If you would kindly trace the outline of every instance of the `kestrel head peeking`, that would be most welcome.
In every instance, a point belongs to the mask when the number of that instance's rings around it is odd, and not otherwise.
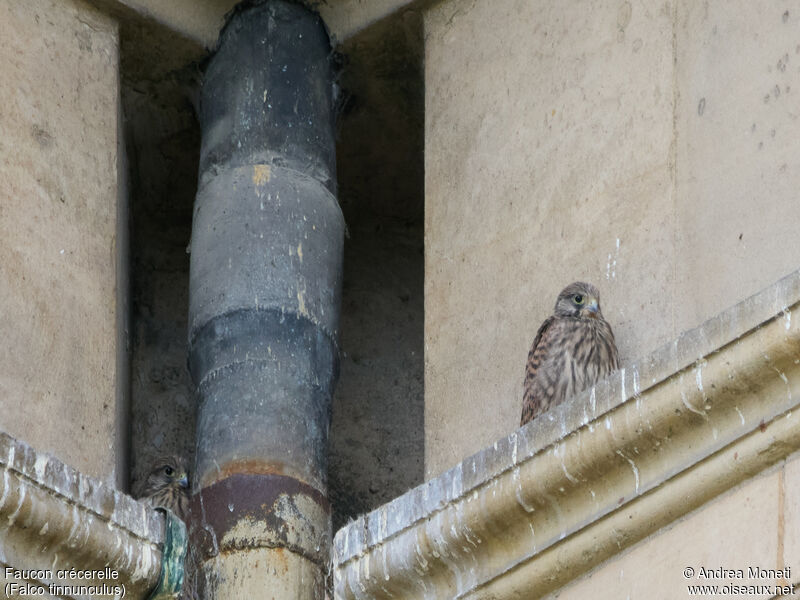
[[[539,328],[529,353],[526,367],[521,426],[575,394],[595,384],[617,369],[619,360],[613,332],[602,315],[599,292],[592,284],[575,282],[563,289],[557,298],[553,315],[547,318]]]
[[[166,508],[172,511],[180,518],[185,521],[189,511],[189,491],[188,468],[185,460],[178,456],[167,456],[158,460],[155,466],[146,479],[141,497],[143,499],[147,499],[152,506]]]

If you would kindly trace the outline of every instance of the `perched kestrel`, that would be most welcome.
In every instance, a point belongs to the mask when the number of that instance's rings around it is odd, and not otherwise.
[[[566,287],[558,296],[553,315],[547,318],[539,328],[528,356],[526,368],[521,426],[578,392],[592,386],[618,368],[618,354],[612,329],[603,317],[600,307],[598,290],[592,284],[575,282]]]
[[[188,527],[187,518],[189,514],[189,489],[188,470],[186,461],[181,457],[172,455],[160,458],[156,463],[155,467],[148,475],[140,498],[148,501],[151,506],[168,509],[185,522]],[[197,600],[196,574],[197,572],[195,552],[190,544],[184,564],[184,575],[182,591],[178,595],[179,600]]]
[[[140,497],[149,501],[152,506],[166,508],[170,510],[185,522],[189,511],[189,492],[188,471],[186,462],[183,458],[176,456],[168,456],[158,460],[155,467],[148,476],[145,482],[144,488]]]

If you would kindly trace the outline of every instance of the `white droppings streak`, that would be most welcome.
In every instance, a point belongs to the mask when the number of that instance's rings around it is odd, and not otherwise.
[[[513,435],[512,454],[512,464],[516,466],[517,460],[518,439],[516,435]]]
[[[470,545],[471,545],[475,548],[478,548],[478,546],[481,542],[481,540],[468,525],[464,525],[464,537]]]
[[[639,492],[639,472],[633,460],[624,455],[620,450],[617,450],[616,453],[627,461],[630,465],[633,471],[635,479],[635,491],[637,495]]]
[[[15,447],[12,443],[9,447],[8,455],[6,463],[8,467],[13,468],[13,466],[15,455]]]
[[[72,505],[71,518],[71,524],[70,529],[66,538],[66,542],[68,543],[69,547],[74,548],[75,546],[74,542],[70,542],[75,535],[77,531],[80,524],[80,516],[76,505]]]
[[[593,417],[596,413],[596,397],[595,388],[596,387],[592,386],[590,394],[590,404]]]
[[[563,460],[562,458],[561,463],[562,470],[569,481],[575,484],[579,483],[579,480],[570,474],[567,469]]]
[[[792,401],[792,396],[791,387],[788,379],[786,375],[781,371],[775,367],[772,367],[778,374],[781,379],[787,386],[787,391],[788,399]]]
[[[7,517],[8,525],[11,526],[15,523],[23,504],[26,497],[25,487],[21,485],[18,489],[19,495],[19,500],[17,505],[13,512]]]
[[[688,399],[684,390],[681,390],[681,395],[682,401],[684,405],[688,410],[704,417],[707,417],[704,411],[699,410],[691,405],[688,400]]]
[[[635,365],[633,368],[633,386],[634,396],[638,398],[640,394],[639,379],[638,369]]]
[[[745,419],[743,414],[739,408],[740,407],[735,407],[735,409],[739,416],[742,425],[745,425]]]
[[[791,313],[786,307],[784,310],[785,328],[788,332],[791,326]]]
[[[37,477],[40,481],[43,480],[48,462],[48,458],[46,454],[38,454],[35,461],[34,466],[34,471]]]
[[[151,550],[149,546],[145,546],[140,559],[136,563],[136,567],[132,576],[132,580],[144,580],[150,572],[151,566],[153,562],[153,558],[151,554]]]
[[[620,375],[621,383],[621,402],[623,402],[624,403],[627,399],[626,389],[625,382],[625,368],[621,368],[623,369],[620,369],[621,377]]]
[[[8,496],[9,490],[10,489],[8,471],[3,469],[3,492],[1,497],[0,495],[0,507],[4,506]]]

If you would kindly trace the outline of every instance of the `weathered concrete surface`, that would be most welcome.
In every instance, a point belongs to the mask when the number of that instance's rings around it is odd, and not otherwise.
[[[649,598],[664,599],[688,596],[688,586],[717,585],[721,588],[731,584],[742,586],[797,584],[800,580],[800,556],[797,552],[798,529],[795,520],[798,504],[796,490],[789,488],[800,465],[800,458],[795,454],[785,466],[749,481],[680,521],[653,538],[643,541],[628,552],[608,562],[595,571],[551,596],[565,600],[584,598]],[[701,572],[701,568],[717,570],[721,568],[743,571],[744,578],[725,576],[717,579]],[[777,570],[790,568],[790,578],[770,574],[751,576],[750,567]],[[770,594],[728,594],[729,597],[775,597],[775,591]],[[694,573],[684,572],[687,567],[692,568]]]
[[[799,156],[800,122],[793,115],[791,97],[799,88],[795,28],[800,15],[777,6],[765,11],[746,2],[701,4],[598,0],[582,3],[452,1],[438,3],[425,13],[426,125],[426,260],[425,293],[426,477],[434,476],[518,426],[525,358],[540,322],[550,314],[557,292],[572,280],[589,280],[600,287],[604,313],[614,328],[624,365],[797,268],[796,238],[791,227],[800,219],[800,204],[796,200],[800,171],[792,166]]]
[[[347,99],[338,122],[337,165],[340,201],[349,233],[345,245],[341,324],[342,335],[341,374],[334,397],[330,449],[329,485],[334,531],[349,520],[392,499],[423,481],[424,400],[423,395],[423,104],[421,16],[389,19],[351,39],[340,48],[348,58],[339,81]]]
[[[800,556],[800,457],[794,457],[794,459],[787,463],[779,477],[778,482],[779,503],[777,508],[778,526],[778,534],[776,548],[777,562],[786,561]],[[800,570],[792,574],[792,581],[797,582],[800,589]]]
[[[200,133],[191,109],[174,79],[134,79],[124,81],[122,92],[130,160],[132,236],[132,280],[133,284],[131,410],[130,417],[132,490],[138,490],[160,455],[179,454],[193,464],[195,439],[196,401],[186,365],[187,349],[188,280],[192,206],[196,189]],[[139,47],[123,37],[123,56],[136,53]]]
[[[737,485],[761,473],[800,449],[800,421],[796,418],[800,393],[800,270],[618,372],[609,379],[466,460],[445,473],[345,527],[334,539],[335,590],[338,598],[536,598],[552,592]],[[785,507],[765,508],[772,511],[775,523],[787,517]],[[775,545],[781,537],[774,527],[762,531]],[[710,537],[705,543],[716,548],[721,538]]]
[[[212,48],[216,44],[218,35],[225,21],[225,15],[242,0],[206,0],[199,2],[192,0],[172,0],[165,2],[158,0],[89,0],[104,10],[123,18],[150,21],[173,31],[180,36],[190,40],[200,48]]]
[[[197,44],[199,48],[212,48],[215,44],[226,15],[240,0],[207,0],[200,2],[193,0],[171,0],[167,3],[160,0],[90,0],[99,6],[118,15],[153,21],[166,28]],[[319,12],[325,21],[335,41],[342,42],[383,18],[412,4],[414,0],[371,0],[367,2],[360,0],[311,0],[306,3]]]
[[[219,557],[214,561],[208,563],[208,581],[205,585],[209,597],[218,600],[238,600],[242,598],[297,598],[297,588],[304,588],[315,590],[324,590],[324,580],[316,564],[283,548],[258,548],[249,551],[243,556],[240,564],[233,565]],[[258,572],[267,572],[278,575],[266,590],[262,580],[258,576]],[[311,600],[324,600],[324,595],[315,592],[302,597]]]
[[[800,185],[800,122],[796,108],[800,91],[800,40],[797,35],[800,19],[798,5],[778,4],[766,7],[744,1],[733,4],[719,2],[701,3],[681,0],[677,7],[676,129],[674,141],[677,145],[675,203],[675,267],[678,305],[676,325],[686,327],[705,319],[798,267],[797,224],[800,214],[797,190]]]
[[[0,583],[8,597],[27,597],[40,595],[36,593],[10,594],[6,587],[6,566],[18,570],[25,569],[50,570],[21,578],[31,584],[48,588],[49,584],[124,586],[124,597],[144,598],[158,580],[164,534],[164,517],[148,505],[136,501],[106,483],[78,472],[57,459],[34,449],[28,445],[5,434],[0,434],[0,567]],[[106,572],[100,577],[94,574],[76,579],[58,575],[59,570],[102,570],[106,568],[116,571],[116,576]],[[57,597],[84,597],[83,595],[56,593]]]
[[[0,411],[3,415],[2,429],[90,475],[113,483],[116,457],[123,453],[115,436],[115,406],[120,386],[118,355],[125,347],[124,337],[118,337],[117,257],[118,149],[118,50],[116,23],[84,2],[44,0],[22,2],[0,1],[0,77],[5,83],[0,89],[0,159],[3,174],[0,180],[0,330],[4,342],[0,350]]]

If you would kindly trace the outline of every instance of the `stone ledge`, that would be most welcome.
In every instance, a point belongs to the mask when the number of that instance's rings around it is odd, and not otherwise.
[[[137,17],[146,21],[155,22],[197,45],[198,49],[209,49],[215,47],[220,29],[224,24],[226,14],[241,0],[170,0],[166,2],[162,0],[89,0],[99,7],[121,18]],[[328,0],[308,3],[318,11],[329,28],[334,44],[341,43],[378,21],[397,11],[412,6],[415,0],[371,0],[367,2],[360,0]]]
[[[99,569],[109,567],[119,572],[119,581],[125,585],[127,598],[144,597],[157,582],[161,561],[161,545],[164,539],[164,517],[149,506],[130,497],[91,477],[84,475],[55,458],[39,453],[27,444],[0,431],[0,563],[16,569]],[[52,580],[38,580],[34,583],[48,585]]]
[[[792,415],[800,396],[800,270],[657,350],[644,360],[627,366],[608,380],[467,459],[449,471],[351,523],[337,534],[333,545],[336,598],[471,597],[537,597],[554,590],[627,547],[800,448],[800,415]]]

